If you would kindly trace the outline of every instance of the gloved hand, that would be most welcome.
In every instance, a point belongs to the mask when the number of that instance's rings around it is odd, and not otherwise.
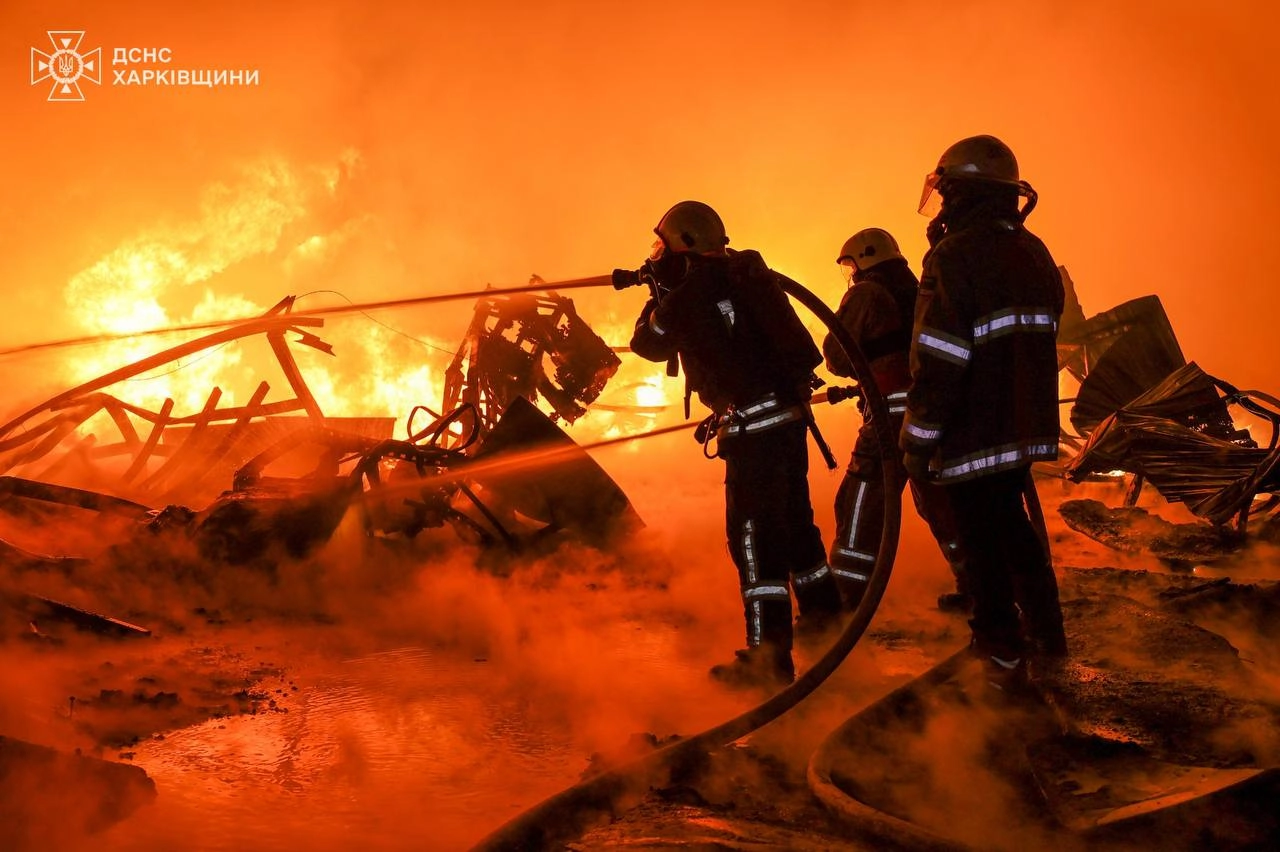
[[[937,245],[947,233],[946,223],[943,220],[943,216],[940,214],[930,221],[926,229],[926,236],[931,248]]]
[[[806,403],[810,401],[815,390],[826,383],[815,374],[811,372],[807,377],[796,383],[792,391],[796,401],[802,403]]]
[[[930,467],[931,454],[925,454],[906,452],[903,457],[903,463],[909,478],[916,482],[926,482],[935,477]]]

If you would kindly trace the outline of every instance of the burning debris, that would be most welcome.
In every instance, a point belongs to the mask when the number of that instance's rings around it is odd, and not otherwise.
[[[444,411],[454,411],[469,405],[478,421],[481,435],[492,430],[507,407],[519,396],[534,402],[540,394],[553,408],[552,420],[561,419],[570,424],[586,413],[586,407],[597,399],[622,362],[577,314],[571,300],[551,292],[480,299],[462,344],[445,374]],[[546,283],[536,276],[530,286]]]
[[[293,297],[283,300],[264,317],[222,329],[130,364],[62,393],[0,426],[0,471],[36,471],[38,478],[0,477],[0,496],[130,516],[150,534],[179,532],[194,541],[202,558],[239,565],[282,556],[300,559],[329,538],[349,509],[357,508],[368,536],[413,539],[421,530],[451,525],[469,541],[511,547],[564,530],[597,537],[618,518],[637,519],[621,490],[552,421],[574,422],[598,396],[621,362],[577,314],[570,299],[550,293],[482,298],[446,378],[444,413],[419,405],[409,414],[406,440],[392,440],[390,418],[326,418],[305,380],[289,346],[297,343],[332,355],[332,348],[313,333],[324,320],[292,313]],[[214,386],[199,414],[175,416],[172,398],[155,411],[131,404],[106,392],[117,384],[227,343],[264,336],[293,395],[284,401],[266,401],[271,386],[263,380],[245,406],[219,407],[222,391]],[[117,435],[104,443],[95,431],[75,438],[86,422],[105,414]],[[539,467],[536,475],[501,470],[510,462]],[[28,563],[66,558],[29,556],[9,545],[11,554]],[[530,403],[540,395],[554,408],[551,420]],[[555,470],[530,460],[541,453]],[[100,491],[61,483],[96,483]],[[419,427],[415,420],[424,412],[432,419]],[[204,509],[185,508],[204,499]]]
[[[366,555],[409,550],[422,532],[449,526],[463,542],[508,553],[554,545],[567,537],[596,544],[641,523],[624,492],[554,421],[574,423],[600,394],[621,363],[615,353],[577,314],[571,300],[551,292],[480,298],[470,327],[445,377],[443,412],[421,404],[409,413],[406,439],[393,439],[391,417],[326,417],[292,350],[298,344],[332,356],[333,349],[316,334],[324,320],[294,313],[292,296],[261,317],[217,330],[104,374],[33,407],[0,426],[0,564],[0,630],[38,640],[31,649],[80,648],[87,639],[64,633],[66,628],[103,638],[155,639],[150,629],[85,605],[79,590],[90,574],[109,576],[111,588],[137,583],[140,590],[163,576],[194,578],[198,585],[227,568],[250,569],[275,582],[278,566],[313,555],[350,515],[364,536]],[[219,664],[188,660],[189,665],[134,678],[91,677],[70,700],[67,720],[95,742],[126,748],[148,733],[277,706],[258,690],[262,674],[219,674]],[[221,387],[214,386],[197,413],[180,413],[172,396],[152,409],[116,395],[130,381],[225,346],[264,339],[288,388],[288,399],[272,399],[270,383],[261,381],[247,403],[226,405]],[[35,782],[24,766],[62,766],[70,757],[0,737],[0,789],[9,803]],[[88,552],[66,555],[7,541],[8,532],[35,528],[92,530]],[[136,785],[131,777],[110,780],[101,813],[76,830],[91,833],[128,812],[121,804]],[[14,819],[0,833],[1,845],[25,848],[50,829],[47,819]],[[54,579],[73,584],[74,603],[45,594]],[[193,683],[181,670],[210,672],[208,684]],[[161,613],[156,616],[170,632],[187,630]],[[139,776],[150,791],[155,787],[140,769],[119,768]],[[541,397],[553,409],[549,417],[533,404]],[[58,541],[74,552],[76,535]]]
[[[0,425],[0,473],[30,472],[36,480],[95,485],[140,503],[197,502],[223,489],[219,480],[266,444],[309,423],[382,437],[390,435],[391,421],[382,418],[370,423],[327,420],[302,376],[291,348],[291,341],[332,354],[332,349],[309,330],[322,326],[323,319],[292,315],[292,296],[279,303],[263,318],[224,328],[134,362],[64,392]],[[212,387],[199,413],[176,415],[174,399],[167,398],[157,411],[135,405],[110,394],[106,390],[156,370],[169,368],[222,346],[260,336],[265,339],[293,395],[290,399],[265,402],[272,385],[262,380],[245,406],[220,407],[222,388]],[[103,414],[116,434],[104,440],[97,429],[82,435],[78,431]],[[291,332],[298,335],[295,342],[286,337]]]

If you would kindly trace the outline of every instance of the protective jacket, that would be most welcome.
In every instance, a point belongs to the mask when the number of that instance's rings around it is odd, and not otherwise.
[[[1061,275],[1046,246],[1014,217],[979,206],[961,221],[949,224],[946,236],[926,255],[916,309],[910,358],[912,381],[899,445],[907,453],[934,453],[940,481],[960,481],[1057,457],[1059,430],[1056,342],[1057,325],[1065,303]]]
[[[690,387],[713,412],[723,415],[731,410],[746,411],[771,395],[785,407],[808,400],[808,378],[823,358],[779,285],[777,275],[769,269],[758,252],[746,250],[719,257],[688,256],[688,272],[659,303],[651,299],[639,317],[631,343],[632,351],[648,360],[664,361],[678,354]]]
[[[778,277],[755,251],[741,251],[721,256],[677,255],[684,272],[660,302],[651,299],[639,316],[630,346],[635,353],[652,361],[665,361],[678,354],[689,386],[713,412],[719,440],[718,454],[725,462],[727,545],[739,574],[748,648],[769,647],[788,668],[792,637],[791,589],[794,593],[803,617],[830,615],[840,610],[840,591],[826,561],[821,534],[814,523],[807,479],[806,404],[812,389],[808,379],[823,357],[786,297]]]
[[[842,325],[861,349],[868,361],[879,391],[887,396],[905,392],[910,384],[909,362],[908,358],[918,282],[905,261],[888,261],[855,274],[853,286],[847,290],[836,313]],[[851,363],[832,335],[828,334],[823,343],[823,351],[828,369],[837,376],[854,377]]]

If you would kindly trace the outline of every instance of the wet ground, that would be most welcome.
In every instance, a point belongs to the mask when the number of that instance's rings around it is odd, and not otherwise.
[[[1280,836],[1272,811],[1280,753],[1280,668],[1271,650],[1280,625],[1280,560],[1265,542],[1217,556],[1206,564],[1174,567],[1154,554],[1117,553],[1060,525],[1049,516],[1072,655],[1067,664],[1039,678],[1029,708],[984,694],[962,700],[973,712],[942,714],[923,731],[870,730],[869,740],[842,757],[851,791],[859,775],[876,777],[862,797],[873,809],[839,814],[818,808],[795,763],[796,754],[812,752],[781,731],[803,729],[805,715],[845,706],[873,681],[882,695],[907,680],[860,671],[850,684],[849,664],[832,678],[847,685],[838,699],[825,686],[793,717],[784,717],[751,737],[738,760],[756,764],[755,780],[724,801],[711,801],[700,784],[653,791],[641,807],[590,833],[573,848],[856,849],[905,848],[1271,849]],[[890,600],[849,662],[866,653],[878,654],[881,673],[887,656],[906,645],[923,654],[910,674],[922,674],[964,630],[949,631]],[[1082,491],[1096,497],[1100,488],[1076,489],[1050,483],[1040,488],[1048,509]],[[879,825],[884,813],[914,820],[932,831],[915,833]],[[994,745],[1013,736],[1017,758],[998,759],[1009,744]],[[1191,798],[1204,792],[1220,796],[1202,807]],[[1185,514],[1172,507],[1155,507],[1184,522]],[[1168,812],[1150,811],[1164,804],[1177,805]],[[967,673],[968,690],[974,694],[973,672]]]
[[[105,849],[163,848],[184,832],[191,833],[186,849],[335,848],[356,844],[365,849],[460,848],[493,819],[560,788],[575,779],[581,760],[567,731],[540,729],[518,702],[494,691],[484,662],[418,648],[401,648],[339,662],[293,659],[304,683],[281,700],[278,711],[212,721],[145,741],[133,750],[132,763],[144,767],[167,794],[155,806],[104,835]]]
[[[126,819],[62,848],[127,849],[464,848],[536,802],[578,781],[600,753],[637,748],[637,739],[690,735],[749,708],[753,697],[723,692],[704,673],[739,641],[733,582],[717,552],[675,567],[669,557],[719,536],[717,514],[688,515],[678,503],[669,510],[694,527],[686,539],[663,538],[618,554],[571,548],[532,561],[502,579],[487,571],[474,553],[449,546],[414,566],[353,567],[342,548],[318,575],[286,572],[269,584],[238,574],[194,584],[171,578],[144,592],[92,573],[76,584],[28,568],[9,574],[45,594],[83,592],[77,601],[153,628],[149,638],[108,639],[45,622],[37,633],[11,613],[3,625],[0,733],[138,766],[154,780],[158,795]],[[1199,738],[1188,712],[1240,713],[1272,726],[1277,671],[1266,650],[1276,639],[1276,563],[1270,551],[1248,552],[1199,571],[1172,573],[1157,560],[1117,553],[1054,523],[1054,544],[1078,665],[1103,674],[1074,699],[1101,719],[1117,695],[1131,711],[1107,722],[1167,754],[1225,747],[1223,765],[1272,759],[1274,743],[1252,735],[1233,744]],[[962,619],[937,613],[930,601],[948,585],[917,519],[907,517],[899,563],[885,603],[864,640],[837,673],[800,707],[715,758],[705,772],[671,780],[621,818],[584,836],[576,848],[874,849],[816,804],[804,781],[807,758],[839,722],[961,647],[968,635]],[[1170,693],[1105,684],[1105,673],[1124,662],[1106,638],[1116,635],[1173,654],[1188,642],[1203,643],[1215,665],[1188,672]],[[807,646],[797,653],[802,666],[825,649]],[[1068,495],[1042,488],[1048,510]]]

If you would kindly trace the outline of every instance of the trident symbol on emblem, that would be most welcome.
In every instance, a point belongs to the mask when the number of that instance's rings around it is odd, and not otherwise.
[[[63,52],[56,57],[56,70],[54,76],[65,80],[70,78],[74,78],[79,62],[78,57],[69,53]]]

